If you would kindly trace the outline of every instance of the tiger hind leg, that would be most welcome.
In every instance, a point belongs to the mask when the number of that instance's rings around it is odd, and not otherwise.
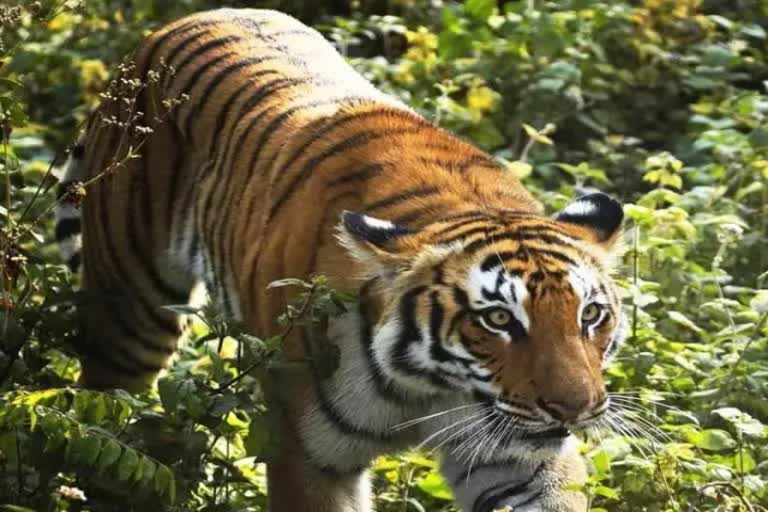
[[[151,193],[148,188],[137,188],[134,181],[146,170],[141,158],[129,163],[130,167],[117,175],[88,187],[82,207],[74,203],[66,188],[88,178],[89,151],[75,148],[70,155],[60,187],[60,202],[56,212],[56,237],[66,261],[73,270],[82,267],[82,291],[78,307],[80,334],[76,348],[80,354],[82,368],[80,384],[90,388],[121,388],[136,392],[150,387],[163,369],[170,365],[179,340],[185,334],[188,318],[163,306],[189,303],[198,282],[185,271],[175,268],[164,260],[167,233],[155,223],[146,223],[140,204],[148,199],[142,195]]]

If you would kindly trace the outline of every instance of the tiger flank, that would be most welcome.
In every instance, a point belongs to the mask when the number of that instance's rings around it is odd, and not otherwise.
[[[210,298],[259,337],[279,332],[276,319],[291,298],[286,289],[268,289],[269,282],[288,277],[327,276],[334,288],[356,292],[359,299],[351,311],[332,321],[324,338],[340,349],[340,365],[331,376],[275,373],[265,387],[276,412],[280,440],[267,464],[271,512],[366,512],[372,510],[366,467],[376,455],[419,445],[438,448],[443,472],[462,510],[488,512],[508,506],[516,512],[585,512],[587,498],[575,490],[587,475],[571,434],[596,423],[609,407],[600,369],[622,340],[620,299],[609,273],[620,245],[622,205],[600,192],[577,198],[555,217],[544,216],[538,202],[490,156],[426,121],[400,102],[380,92],[353,70],[320,34],[288,16],[274,11],[224,9],[188,16],[152,34],[134,54],[133,79],[161,70],[138,95],[134,112],[155,130],[144,139],[96,119],[124,115],[109,103],[94,115],[71,158],[62,184],[91,180],[117,159],[125,168],[93,181],[80,209],[65,199],[59,210],[57,235],[72,266],[81,265],[85,290],[118,299],[89,302],[82,307],[82,384],[95,388],[122,387],[133,391],[149,387],[171,360],[187,320],[160,306],[187,302],[203,284]],[[284,340],[283,355],[288,358],[305,358],[306,333],[296,329]],[[162,99],[189,96],[170,113],[162,111]],[[140,147],[139,155],[124,159],[128,147]]]

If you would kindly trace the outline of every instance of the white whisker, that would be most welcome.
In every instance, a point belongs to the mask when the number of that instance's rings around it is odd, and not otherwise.
[[[391,430],[398,431],[412,426],[450,413],[469,408],[478,406],[483,404],[483,402],[478,402],[472,404],[464,405],[449,409],[425,416],[409,420],[398,424],[391,427]]]

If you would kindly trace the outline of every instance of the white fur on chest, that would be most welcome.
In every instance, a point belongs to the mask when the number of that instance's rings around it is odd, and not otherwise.
[[[352,311],[331,321],[329,329],[329,340],[340,348],[340,366],[331,377],[319,384],[325,401],[325,406],[318,403],[312,405],[301,421],[300,430],[305,446],[311,457],[318,464],[331,466],[340,470],[349,470],[359,467],[367,466],[371,459],[385,452],[404,448],[407,443],[394,427],[405,421],[414,414],[413,408],[400,402],[383,398],[377,387],[374,376],[370,369],[362,339],[359,313]],[[335,418],[328,415],[328,405],[332,408]]]

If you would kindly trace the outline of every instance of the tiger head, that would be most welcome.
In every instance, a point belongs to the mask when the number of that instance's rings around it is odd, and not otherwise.
[[[573,430],[580,430],[596,422],[609,407],[601,369],[622,340],[622,315],[619,293],[609,274],[619,251],[623,213],[621,205],[602,192],[579,197],[553,218],[522,212],[499,210],[458,214],[417,231],[383,220],[348,212],[343,213],[341,241],[370,274],[375,292],[367,309],[371,324],[370,359],[389,389],[406,397],[464,393],[468,398],[492,406],[496,418],[506,418],[515,425],[510,434],[519,443],[531,442],[538,448],[560,445]]]

